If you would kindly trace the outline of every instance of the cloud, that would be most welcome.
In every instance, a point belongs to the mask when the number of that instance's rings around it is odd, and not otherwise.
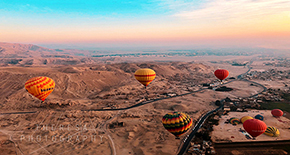
[[[13,7],[17,8],[16,9],[16,10],[21,11],[35,13],[49,13],[54,12],[54,10],[48,7],[37,7],[36,5],[30,4],[16,5],[16,3]]]
[[[188,3],[190,2],[178,1],[180,2],[179,6],[186,5],[184,9],[177,8],[180,10],[174,10],[176,11],[173,16],[179,17],[184,19],[197,20],[205,20],[218,21],[222,20],[243,19],[253,19],[267,16],[281,13],[286,12],[290,10],[290,0],[214,0],[212,1],[207,1],[197,7],[195,2]],[[174,9],[174,5],[177,1],[170,3],[173,5],[168,5],[170,9]]]
[[[207,3],[207,0],[156,0],[155,2],[159,4],[158,6],[167,10],[169,10],[169,12],[178,13],[176,12],[187,11],[192,11],[198,9],[202,4]]]

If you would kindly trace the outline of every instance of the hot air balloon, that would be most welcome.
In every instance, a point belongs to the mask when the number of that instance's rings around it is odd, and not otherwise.
[[[263,133],[269,136],[276,137],[278,137],[280,134],[279,130],[277,128],[273,127],[267,127],[266,131]]]
[[[183,134],[187,131],[189,130],[192,125],[192,120],[187,114],[180,112],[170,112],[163,116],[162,122],[164,127],[171,133],[176,136],[177,139]]]
[[[222,81],[223,80],[227,78],[229,74],[229,71],[224,69],[217,69],[214,73],[216,77]]]
[[[271,112],[271,114],[275,117],[279,117],[283,115],[283,111],[279,109],[273,109]]]
[[[236,125],[240,123],[240,120],[237,118],[234,117],[230,119],[229,122],[234,125]]]
[[[155,78],[156,74],[154,70],[147,68],[141,68],[143,69],[138,69],[135,73],[135,75],[134,73],[136,79],[145,86],[145,89]]]
[[[263,121],[264,117],[261,115],[259,114],[255,116],[255,119],[259,119],[259,120]]]
[[[253,137],[256,137],[262,134],[266,131],[267,127],[267,126],[263,121],[256,119],[250,119],[246,120],[243,124],[244,129]]]
[[[42,77],[35,77],[30,79],[26,81],[25,85],[25,89],[31,94],[37,98],[43,101],[46,99],[49,94],[53,91],[55,86],[55,82],[50,78],[41,76]]]
[[[250,119],[254,119],[250,116],[245,116],[240,119],[240,120],[243,124],[246,120]]]

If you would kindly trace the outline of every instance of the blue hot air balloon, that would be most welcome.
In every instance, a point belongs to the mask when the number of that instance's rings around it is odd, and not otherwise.
[[[264,117],[261,115],[259,114],[255,116],[255,119],[259,119],[259,120],[263,121]]]

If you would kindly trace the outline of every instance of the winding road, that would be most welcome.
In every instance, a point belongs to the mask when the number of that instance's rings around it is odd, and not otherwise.
[[[217,108],[211,111],[210,111],[201,117],[196,124],[189,135],[187,135],[183,141],[180,142],[183,143],[182,147],[179,149],[177,155],[184,155],[188,149],[190,145],[190,143],[199,129],[200,129],[207,118],[215,112],[216,112],[222,109],[224,105],[223,103],[225,99],[222,99],[221,101],[222,105]],[[244,98],[247,98],[254,97],[262,93],[267,91],[267,88],[263,85],[259,83],[245,79],[244,80],[244,76],[248,74],[252,68],[252,67],[249,66],[253,63],[253,61],[252,59],[248,65],[247,64],[248,70],[248,71],[244,73],[237,76],[237,79],[236,79],[223,84],[227,84],[234,81],[240,80],[252,83],[257,85],[263,88],[264,89],[260,92],[251,96],[247,97]]]
[[[215,112],[220,111],[223,107],[223,103],[222,105],[215,109],[204,114],[198,121],[192,130],[192,131],[185,139],[180,142],[184,144],[182,146],[179,150],[178,155],[183,155],[186,151],[188,148],[191,141],[194,137],[197,132],[202,126],[206,119]],[[130,109],[145,105],[151,103],[162,100],[174,98],[183,96],[199,92],[207,89],[209,88],[201,88],[201,89],[182,94],[177,95],[175,96],[171,96],[144,101],[128,107],[115,109],[81,109],[81,111],[121,111]],[[237,78],[222,84],[218,86],[213,87],[216,88],[229,83],[240,80],[252,83],[259,86],[263,88],[263,91],[260,92],[254,95],[250,96],[251,97],[257,96],[259,94],[266,91],[267,89],[266,87],[256,82],[250,81],[246,79],[244,79],[244,76],[248,74],[252,68],[249,66],[252,64],[253,60],[252,59],[248,65],[247,64],[248,69],[245,73],[238,75]],[[39,111],[30,111],[26,112],[12,112],[0,113],[0,115],[22,114],[29,114],[36,113]],[[104,129],[111,142],[113,155],[117,155],[113,140],[110,136],[106,131],[106,129]],[[116,114],[112,119],[108,120],[105,124],[107,124],[115,117],[120,114]],[[224,102],[224,98],[221,102],[222,103]],[[66,111],[64,110],[56,110],[59,111]]]

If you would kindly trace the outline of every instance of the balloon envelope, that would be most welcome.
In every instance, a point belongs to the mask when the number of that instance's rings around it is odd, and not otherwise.
[[[279,117],[283,115],[283,111],[279,109],[273,109],[271,112],[271,114],[275,117]]]
[[[228,77],[229,73],[229,71],[224,69],[217,69],[214,73],[217,78],[221,80],[223,80]]]
[[[187,114],[180,112],[170,112],[163,116],[162,122],[164,127],[171,133],[177,137],[178,137],[185,133],[185,132],[189,130],[192,125],[192,120]]]
[[[255,119],[259,119],[259,120],[263,121],[264,117],[261,115],[259,114],[255,116]]]
[[[267,126],[263,121],[256,119],[250,119],[246,120],[243,124],[244,129],[253,137],[256,137],[262,134],[266,131],[267,127]]]
[[[240,119],[240,120],[243,124],[246,120],[250,119],[254,119],[250,116],[245,116]]]
[[[55,86],[55,82],[50,78],[41,76],[42,77],[35,77],[30,79],[26,81],[25,85],[25,89],[31,94],[37,98],[43,101],[46,99],[49,94],[53,91]]]
[[[236,125],[240,123],[240,120],[237,118],[234,117],[230,119],[229,122],[234,125]]]
[[[266,131],[263,133],[269,136],[276,137],[278,137],[280,134],[279,130],[277,128],[273,127],[267,127]]]
[[[155,79],[156,75],[155,71],[151,69],[147,68],[141,68],[143,69],[138,69],[135,73],[135,75],[134,73],[136,79],[146,87],[147,86]]]

